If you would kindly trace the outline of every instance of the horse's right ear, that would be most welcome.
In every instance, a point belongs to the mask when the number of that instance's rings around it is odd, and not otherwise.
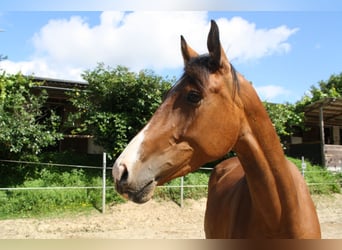
[[[198,53],[193,50],[186,42],[183,36],[181,34],[181,49],[184,62],[184,65],[186,65],[191,58],[198,57]]]

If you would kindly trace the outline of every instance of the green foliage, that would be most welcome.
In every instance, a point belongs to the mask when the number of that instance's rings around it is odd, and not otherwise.
[[[342,72],[338,75],[334,74],[330,76],[330,78],[326,81],[320,81],[318,82],[318,86],[312,85],[310,88],[309,92],[302,97],[296,104],[296,109],[299,110],[303,110],[304,107],[316,101],[329,97],[333,97],[333,98],[342,96]]]
[[[69,117],[69,121],[74,123],[76,120],[77,128],[72,132],[76,134],[91,134],[95,136],[96,143],[104,147],[109,152],[113,152],[115,156],[122,151],[130,139],[144,126],[160,104],[162,100],[162,95],[171,87],[171,83],[158,76],[148,71],[142,71],[139,73],[130,72],[127,68],[120,66],[113,68],[99,64],[94,70],[85,72],[82,77],[87,81],[89,85],[86,91],[82,91],[76,90],[71,97],[71,101],[78,110]]]
[[[339,74],[335,74],[331,75],[327,82],[322,81],[321,80],[320,85],[323,91],[329,93],[331,97],[341,97],[342,95],[342,72]]]
[[[334,74],[330,76],[328,80],[326,81],[319,81],[318,84],[319,87],[311,86],[310,92],[311,92],[312,97],[312,101],[316,101],[326,97],[340,97],[342,94],[342,72],[338,75]]]
[[[36,94],[32,93],[33,82],[27,77],[22,76],[21,74],[9,75],[4,72],[0,72],[0,147],[0,153],[3,158],[22,158],[26,156],[36,155],[40,153],[43,148],[56,144],[56,140],[63,138],[61,134],[57,132],[59,124],[59,117],[53,113],[48,114],[43,112],[43,106],[47,98],[47,94],[43,91]]]
[[[292,134],[293,132],[293,128],[298,127],[302,127],[303,125],[304,117],[304,113],[302,112],[297,112],[296,109],[295,105],[287,103],[285,104],[276,104],[264,102],[264,105],[274,126],[276,131],[279,136],[287,136]]]

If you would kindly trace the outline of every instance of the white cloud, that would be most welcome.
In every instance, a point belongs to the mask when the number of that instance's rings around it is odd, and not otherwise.
[[[79,73],[86,69],[92,68],[99,62],[114,66],[119,64],[127,66],[133,70],[148,69],[158,70],[171,69],[182,67],[182,60],[180,50],[180,34],[184,35],[189,44],[200,53],[206,53],[206,39],[209,29],[210,23],[207,16],[207,12],[160,12],[156,11],[150,12],[103,12],[100,17],[99,25],[91,26],[83,17],[75,16],[65,19],[55,19],[51,20],[33,35],[32,41],[35,51],[30,60],[23,62],[1,62],[2,68],[20,70],[25,74],[33,72],[37,75],[73,79],[80,79]],[[240,17],[229,19],[222,18],[217,20],[220,30],[222,46],[226,49],[230,59],[241,63],[279,53],[286,53],[292,48],[287,41],[289,37],[295,33],[298,29],[291,29],[285,26],[281,26],[270,29],[258,29],[255,24]]]
[[[42,60],[37,59],[32,61],[27,61],[13,62],[8,60],[2,61],[0,62],[1,68],[6,70],[8,73],[12,73],[14,74],[20,71],[23,73],[30,72],[35,72],[35,75],[39,75],[40,73],[47,74],[53,76],[55,76],[53,71],[51,71],[48,67],[46,62]]]
[[[257,59],[274,54],[288,53],[292,47],[287,41],[289,37],[298,31],[298,28],[291,29],[283,25],[272,29],[258,29],[254,23],[251,23],[240,17],[235,17],[229,20],[227,19],[219,19],[218,24],[223,32],[221,31],[222,46],[226,46],[227,52],[230,59],[235,59],[239,62],[243,62]]]
[[[0,69],[4,70],[8,73],[15,74],[19,72],[28,75],[32,75],[46,77],[65,79],[72,80],[82,80],[81,73],[86,69],[75,67],[77,66],[71,67],[64,67],[60,66],[59,68],[54,67],[52,63],[37,57],[36,59],[29,61],[22,61],[16,62],[5,60],[0,62]]]
[[[281,96],[286,96],[290,95],[290,91],[280,86],[274,85],[267,85],[265,86],[255,87],[256,90],[261,99],[263,100],[272,102],[275,99]]]

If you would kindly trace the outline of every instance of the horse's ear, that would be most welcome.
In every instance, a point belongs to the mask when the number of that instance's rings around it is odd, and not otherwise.
[[[183,36],[181,34],[181,49],[184,62],[184,64],[188,64],[187,63],[190,59],[198,56],[198,53],[193,50],[186,42]]]
[[[210,58],[211,58],[210,65],[213,71],[215,71],[222,67],[228,63],[228,59],[225,54],[224,50],[222,48],[220,41],[219,34],[219,30],[217,25],[215,21],[211,19],[211,27],[208,35],[207,44],[208,49]]]

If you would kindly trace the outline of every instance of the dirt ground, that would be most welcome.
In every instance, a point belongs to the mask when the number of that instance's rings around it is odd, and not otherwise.
[[[153,200],[143,205],[138,205],[130,202],[108,208],[105,214],[101,214],[97,212],[93,212],[87,215],[71,216],[60,218],[0,220],[0,239],[56,239],[79,238],[87,239],[91,238],[102,239],[200,239],[205,237],[203,227],[204,214],[206,203],[206,199],[202,199],[197,201],[191,200],[186,200],[183,209],[173,202],[157,202]],[[342,194],[336,194],[331,196],[313,196],[320,219],[323,236],[323,238],[342,238]]]

